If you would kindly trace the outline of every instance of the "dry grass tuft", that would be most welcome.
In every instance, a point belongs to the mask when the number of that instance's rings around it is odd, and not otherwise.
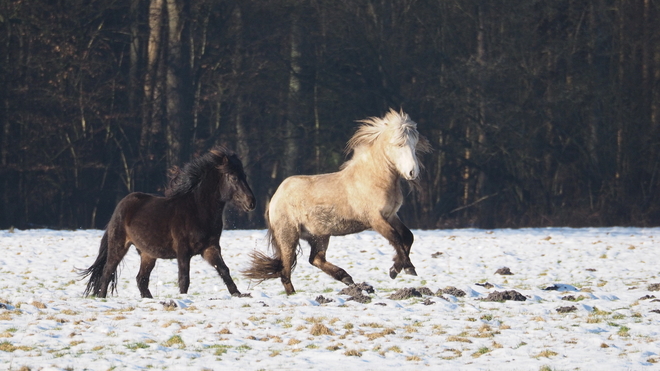
[[[181,325],[181,322],[173,320],[170,320],[166,322],[160,327],[166,328],[173,324],[176,324]]]
[[[397,334],[396,333],[393,328],[388,328],[378,332],[368,334],[364,335],[370,340],[373,340],[379,338],[384,337],[387,335]]]
[[[333,331],[331,330],[326,326],[321,323],[315,323],[312,328],[310,332],[312,336],[329,335],[334,335]]]
[[[390,351],[396,353],[400,353],[398,354],[402,353],[402,350],[397,346],[394,346],[387,348],[386,351]]]
[[[548,358],[559,355],[558,354],[558,353],[551,350],[547,350],[547,349],[540,352],[540,353],[533,357],[538,358],[544,357]]]
[[[178,335],[174,335],[167,340],[167,341],[162,344],[163,346],[168,347],[178,346],[182,349],[185,348],[185,344],[181,337]]]
[[[472,343],[472,341],[464,337],[456,336],[452,335],[447,338],[447,341],[452,342],[459,342],[468,343]]]
[[[480,347],[477,351],[472,354],[473,359],[474,358],[477,358],[491,351],[489,348],[484,346],[485,347]]]
[[[37,301],[33,301],[31,304],[35,307],[39,309],[46,309],[47,307],[44,303]]]

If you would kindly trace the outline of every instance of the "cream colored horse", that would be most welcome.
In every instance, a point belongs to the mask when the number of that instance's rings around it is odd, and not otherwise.
[[[431,148],[429,142],[418,134],[415,123],[404,113],[391,110],[382,118],[370,118],[359,122],[363,123],[347,144],[347,152],[353,151],[353,157],[341,166],[340,171],[333,173],[308,176],[293,176],[284,180],[271,199],[266,215],[270,244],[274,251],[274,258],[256,251],[251,254],[252,266],[243,272],[246,277],[260,281],[280,277],[287,294],[295,293],[291,280],[291,274],[296,264],[296,250],[300,239],[307,241],[311,247],[309,262],[334,278],[348,285],[353,284],[353,279],[345,270],[326,261],[326,252],[330,237],[357,233],[371,228],[386,238],[395,249],[394,265],[390,269],[390,277],[395,278],[403,269],[407,274],[416,275],[415,269],[409,258],[413,235],[396,214],[404,201],[400,179],[415,181],[420,174],[420,165],[417,158],[417,152],[428,152]]]

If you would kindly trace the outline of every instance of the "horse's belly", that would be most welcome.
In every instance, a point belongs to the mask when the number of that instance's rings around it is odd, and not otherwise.
[[[357,233],[361,232],[369,228],[359,221],[351,220],[342,220],[337,222],[337,224],[333,225],[329,234],[335,236],[339,236]]]
[[[312,235],[329,235],[338,236],[356,233],[363,231],[369,228],[365,223],[355,219],[342,217],[334,213],[331,208],[317,207],[307,215],[306,221],[303,225],[304,229]]]

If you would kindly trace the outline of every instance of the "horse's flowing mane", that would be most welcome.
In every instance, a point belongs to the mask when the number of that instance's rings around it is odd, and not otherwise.
[[[355,153],[364,147],[371,146],[385,133],[391,131],[390,137],[393,145],[404,145],[410,136],[417,140],[416,152],[431,152],[431,146],[427,139],[420,135],[417,130],[417,124],[409,118],[407,114],[402,111],[400,112],[390,109],[388,113],[382,118],[376,117],[372,117],[362,120],[358,120],[361,124],[356,132],[348,142],[345,150],[346,154]],[[350,159],[339,168],[343,169],[350,165],[351,161]]]
[[[372,145],[385,131],[392,131],[392,136],[393,144],[402,145],[407,141],[408,137],[412,137],[418,139],[419,135],[416,129],[416,123],[410,119],[408,115],[402,112],[399,113],[391,109],[383,118],[373,117],[357,121],[362,123],[354,135],[347,143],[346,152],[350,152],[363,145]]]
[[[194,159],[188,163],[182,168],[175,167],[170,170],[170,179],[169,184],[165,192],[165,196],[172,197],[191,193],[204,179],[204,176],[208,173],[211,166],[216,167],[220,166],[227,157],[234,155],[232,151],[222,146],[216,146],[207,153],[199,157]]]

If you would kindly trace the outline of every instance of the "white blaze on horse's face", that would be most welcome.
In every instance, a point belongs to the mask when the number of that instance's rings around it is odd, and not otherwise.
[[[420,170],[416,154],[416,147],[418,139],[417,136],[411,135],[407,135],[404,142],[398,139],[393,138],[390,144],[388,154],[390,160],[395,166],[400,175],[407,180],[414,180],[419,176]]]

